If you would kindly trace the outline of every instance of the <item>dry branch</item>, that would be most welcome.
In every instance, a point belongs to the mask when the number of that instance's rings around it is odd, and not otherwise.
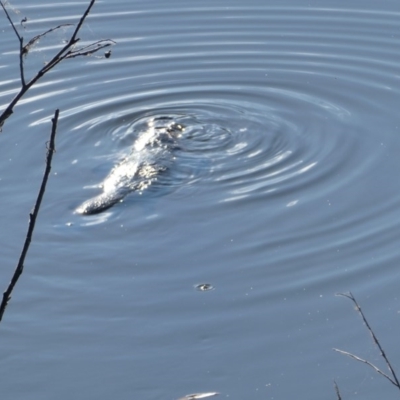
[[[52,128],[49,142],[47,147],[46,166],[41,185],[33,210],[30,214],[28,230],[21,254],[13,276],[9,285],[3,294],[3,298],[0,307],[0,321],[1,321],[5,310],[11,297],[12,292],[19,278],[23,271],[25,258],[29,248],[32,238],[32,237],[40,207],[46,187],[48,179],[51,169],[51,165],[53,154],[55,151],[55,138],[59,113],[59,110],[57,109],[52,120]]]
[[[337,397],[337,400],[342,400],[342,398],[340,394],[339,388],[335,380],[334,381],[334,386]]]
[[[58,29],[63,28],[69,26],[73,26],[73,24],[61,24],[46,31],[36,36],[29,40],[29,42],[23,47],[23,51],[25,55],[29,52],[30,48],[39,40],[43,37],[52,32]]]
[[[341,350],[334,348],[333,350],[350,357],[360,362],[364,363],[368,365],[372,368],[378,373],[382,375],[400,390],[400,384],[395,372],[387,356],[380,343],[368,322],[360,306],[350,291],[349,293],[338,293],[337,296],[345,297],[351,300],[355,305],[356,309],[362,317],[364,323],[371,335],[380,352],[380,354],[384,360],[391,375],[391,376],[385,373],[375,365],[368,361],[351,353]]]
[[[376,366],[367,360],[361,358],[351,353],[338,349],[334,348],[333,350],[347,356],[356,360],[357,361],[364,363],[368,365],[375,370],[375,371],[383,376],[396,386],[398,386],[398,385],[391,377],[386,374],[380,369]]]
[[[107,41],[102,40],[92,43],[89,45],[85,46],[73,51],[68,52],[70,53],[64,58],[73,58],[79,56],[89,56],[102,49],[112,45],[116,43],[115,42],[111,40],[108,39]]]
[[[0,116],[0,131],[6,119],[12,115],[14,107],[23,96],[37,81],[58,64],[65,59],[80,56],[87,56],[116,43],[109,39],[105,39],[95,42],[90,45],[75,49],[76,44],[81,40],[77,36],[84,22],[96,0],[91,0],[87,8],[78,23],[68,42],[64,45],[52,59],[44,65],[29,82],[26,82],[24,68],[24,56],[28,53],[29,49],[36,41],[57,29],[67,25],[60,25],[50,29],[33,38],[24,45],[24,39],[18,32],[3,2],[0,0],[0,4],[18,39],[19,43],[19,60],[21,87],[19,91]]]

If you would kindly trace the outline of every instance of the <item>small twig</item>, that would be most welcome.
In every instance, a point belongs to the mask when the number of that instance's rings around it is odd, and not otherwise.
[[[0,4],[4,11],[8,20],[9,20],[10,24],[12,27],[16,35],[21,42],[23,39],[19,34],[8,12],[5,6],[1,0],[0,3]]]
[[[0,131],[6,119],[12,115],[13,109],[18,102],[31,87],[42,77],[59,63],[65,59],[80,56],[89,55],[115,43],[111,40],[103,40],[92,44],[93,48],[89,50],[81,51],[89,46],[86,46],[79,50],[72,50],[76,44],[80,39],[76,36],[89,13],[95,2],[95,0],[91,0],[86,10],[80,19],[72,35],[69,40],[50,61],[46,63],[28,83],[25,82],[24,74],[23,59],[24,54],[29,50],[29,46],[48,33],[65,25],[61,25],[51,29],[31,39],[25,47],[23,44],[23,38],[18,33],[2,1],[0,1],[2,7],[20,42],[20,64],[21,86],[20,90],[14,98],[5,109],[0,116]]]
[[[19,43],[19,62],[20,76],[22,88],[26,85],[24,73],[23,62],[24,47],[23,42],[23,38],[18,32],[5,6],[1,0],[0,4],[4,11],[8,20],[14,31],[18,39]],[[4,121],[12,112],[3,120],[0,116],[0,130],[2,126],[4,122]]]
[[[25,258],[29,248],[32,238],[32,237],[40,207],[45,191],[48,179],[51,169],[51,165],[53,154],[55,151],[55,138],[59,114],[59,110],[57,109],[52,120],[52,128],[49,142],[47,147],[46,166],[41,185],[33,210],[28,217],[30,217],[27,235],[24,244],[19,260],[10,283],[3,294],[3,298],[0,307],[0,321],[1,321],[5,310],[11,297],[12,292],[19,278],[23,271]]]
[[[75,45],[80,39],[76,37],[84,21],[89,13],[95,2],[95,0],[91,0],[86,10],[82,16],[75,29],[70,39],[67,43],[52,59],[38,74],[42,71],[51,69],[66,57],[68,53],[64,54],[67,50]],[[49,68],[47,67],[52,66]]]
[[[32,38],[23,48],[23,53],[26,55],[29,51],[32,46],[39,40],[43,37],[52,32],[58,29],[63,28],[69,26],[73,26],[73,24],[61,24],[46,31]]]
[[[342,398],[340,394],[339,388],[335,380],[334,381],[334,385],[335,391],[337,395],[337,400],[342,400]]]
[[[355,355],[351,353],[335,348],[333,348],[333,350],[340,353],[348,356],[358,361],[366,364],[373,368],[376,372],[380,374],[390,381],[390,382],[396,386],[398,386],[396,382],[389,376],[376,366],[370,362]]]
[[[85,12],[82,16],[71,38],[70,42],[74,42],[76,40],[76,36],[78,33],[83,23],[90,11],[95,2],[95,0],[91,0],[91,1],[88,7]]]
[[[382,375],[398,388],[400,391],[400,384],[395,372],[387,356],[380,343],[369,324],[360,306],[354,297],[351,292],[347,293],[338,293],[337,296],[345,297],[351,300],[355,305],[357,310],[362,317],[363,321],[366,326],[379,350],[381,355],[385,362],[392,376],[392,378],[386,374],[373,364],[368,361],[361,358],[352,354],[338,349],[333,349],[336,351],[346,355],[358,361],[365,363],[371,367],[377,372]]]
[[[110,39],[103,39],[86,46],[80,48],[76,50],[69,52],[65,58],[72,58],[80,56],[89,56],[102,49],[117,43]]]

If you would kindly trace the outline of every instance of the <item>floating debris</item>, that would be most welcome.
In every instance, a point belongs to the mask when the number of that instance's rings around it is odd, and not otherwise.
[[[179,400],[192,400],[205,398],[215,396],[219,394],[218,392],[208,392],[206,393],[201,393],[189,394],[183,397],[178,399]]]
[[[201,291],[215,290],[214,289],[214,288],[211,284],[207,283],[205,283],[201,284],[195,285],[196,290]]]

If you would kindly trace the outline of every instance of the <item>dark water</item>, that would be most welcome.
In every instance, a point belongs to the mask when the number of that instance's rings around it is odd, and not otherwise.
[[[396,388],[365,366],[332,352],[333,347],[351,351],[382,366],[379,356],[350,302],[333,295],[350,289],[356,296],[395,366],[400,368],[399,271],[400,138],[398,108],[400,100],[400,3],[396,1],[202,1],[118,1],[97,3],[80,36],[85,43],[108,37],[117,42],[110,59],[92,57],[64,62],[34,87],[6,123],[0,138],[1,286],[6,287],[18,257],[44,166],[45,145],[50,131],[49,119],[55,107],[62,109],[51,178],[24,271],[1,326],[0,366],[2,399],[175,399],[189,393],[218,391],[223,399],[334,399],[333,380],[337,381],[344,399],[396,399]],[[73,213],[77,206],[100,191],[96,186],[125,155],[148,121],[169,116],[187,128],[172,165],[160,181],[141,193],[133,193],[107,212],[88,218]],[[13,18],[29,17],[22,34],[28,39],[57,24],[76,21],[88,2],[13,4]],[[3,108],[18,88],[17,42],[4,17],[0,21],[0,99]],[[26,60],[28,74],[41,67],[71,31],[61,31],[35,45]],[[196,290],[196,285],[210,283],[214,290]]]

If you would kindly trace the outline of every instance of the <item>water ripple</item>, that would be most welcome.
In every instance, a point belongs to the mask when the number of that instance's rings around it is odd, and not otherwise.
[[[106,34],[118,42],[110,60],[88,58],[84,65],[62,66],[26,99],[27,104],[63,97],[62,121],[70,132],[59,139],[66,149],[79,149],[74,166],[90,178],[88,184],[81,181],[76,185],[85,186],[100,182],[112,165],[127,153],[139,130],[152,118],[172,117],[186,126],[186,133],[167,182],[172,187],[195,186],[201,179],[212,193],[216,204],[233,203],[238,206],[257,199],[273,200],[289,209],[341,196],[351,205],[350,192],[362,202],[352,190],[363,192],[362,182],[377,179],[377,172],[385,163],[386,153],[398,148],[394,132],[387,128],[378,135],[379,123],[393,120],[393,110],[389,105],[397,102],[400,95],[398,67],[400,54],[397,43],[398,13],[387,10],[334,8],[330,7],[277,7],[257,5],[221,7],[209,1],[200,6],[173,1],[169,6],[155,11],[151,6],[136,10],[104,4],[92,15],[88,31],[91,35],[111,18],[117,18],[125,28],[110,27]],[[364,216],[374,220],[382,210],[390,208],[399,199],[388,186],[380,186],[376,193],[368,194],[379,206],[369,207]],[[59,37],[34,49],[32,56],[36,62],[46,60],[54,45],[59,44]],[[32,127],[47,122],[51,114],[39,106]],[[25,29],[35,34],[49,19],[31,19]],[[11,77],[4,77],[1,83],[7,89],[1,96],[2,102],[11,92]],[[66,13],[53,19],[55,24],[72,18],[68,4],[64,4]],[[324,225],[324,232],[335,230],[333,221]],[[7,63],[12,53],[8,44],[4,53]],[[386,223],[374,229],[384,229]]]
[[[143,398],[175,398],[176,382],[198,385],[217,383],[219,391],[233,397],[290,398],[310,391],[310,377],[315,377],[312,392],[316,399],[326,393],[326,378],[342,370],[325,354],[338,339],[349,346],[349,319],[332,298],[333,292],[355,288],[368,301],[375,319],[395,308],[398,297],[398,252],[400,188],[396,172],[400,170],[399,102],[400,94],[399,2],[359,1],[335,1],[313,2],[244,0],[191,2],[170,0],[97,2],[81,33],[82,43],[109,37],[117,42],[109,59],[90,57],[63,62],[33,88],[6,124],[0,161],[3,226],[14,226],[32,203],[28,195],[36,192],[32,177],[42,175],[42,156],[53,108],[61,108],[53,170],[37,227],[24,301],[35,307],[32,337],[43,338],[43,327],[66,340],[64,350],[55,342],[52,360],[46,357],[50,343],[38,341],[37,356],[30,357],[32,345],[21,351],[20,340],[7,347],[23,354],[29,385],[57,393],[60,385],[48,385],[49,375],[56,383],[77,365],[77,390],[92,399],[96,387],[102,394],[98,376],[105,376],[110,396],[129,397],[133,389]],[[134,142],[153,121],[168,118],[186,127],[158,180],[145,190],[128,194],[123,201],[95,217],[72,214],[78,205],[101,192],[98,185],[131,150]],[[27,39],[57,24],[76,21],[86,1],[49,3],[44,0],[20,10],[29,17],[21,33]],[[0,64],[0,108],[4,108],[18,87],[17,44],[12,31],[3,24]],[[61,30],[36,44],[25,60],[29,74],[44,65],[69,34]],[[380,386],[375,396],[367,384],[349,390],[364,391],[359,398],[383,398]],[[31,307],[16,307],[17,319],[32,321]],[[12,373],[6,376],[7,393],[20,387]],[[58,299],[51,310],[36,303],[49,298]],[[16,231],[2,248],[18,243],[21,233]],[[202,295],[192,291],[196,288],[217,288]],[[351,371],[348,382],[360,382],[360,377]],[[82,368],[76,363],[77,355],[87,361]],[[10,372],[22,367],[11,360]],[[107,362],[96,362],[95,353]],[[74,334],[65,336],[65,327]]]

